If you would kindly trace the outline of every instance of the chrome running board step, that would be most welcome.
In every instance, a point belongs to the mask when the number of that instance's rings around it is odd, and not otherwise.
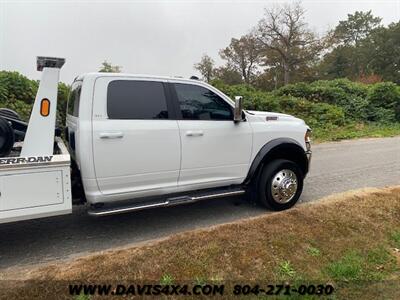
[[[148,202],[135,203],[120,205],[105,206],[100,208],[93,208],[88,210],[88,214],[92,216],[103,216],[122,213],[130,212],[159,207],[165,207],[178,205],[183,204],[193,203],[199,201],[217,198],[227,197],[241,195],[245,193],[245,190],[241,188],[227,188],[223,189],[218,189],[210,191],[194,193],[190,195],[184,195],[172,197],[158,201]]]
[[[227,190],[211,193],[206,193],[193,196],[181,196],[169,198],[166,200],[170,202],[170,205],[177,205],[183,203],[190,203],[202,200],[212,199],[217,198],[233,196],[244,194],[246,192],[242,189],[239,189],[235,190]]]

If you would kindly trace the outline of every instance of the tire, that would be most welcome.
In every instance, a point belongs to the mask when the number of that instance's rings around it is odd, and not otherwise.
[[[281,211],[290,208],[296,204],[302,192],[304,176],[302,171],[298,165],[290,160],[278,159],[270,162],[264,166],[258,184],[258,201],[264,206],[275,211]]]
[[[8,155],[11,151],[12,148],[14,144],[15,138],[13,129],[9,123],[8,121],[1,117],[0,118],[0,157],[4,157]]]
[[[21,120],[21,119],[18,113],[13,110],[6,108],[0,108],[0,116],[2,116],[12,118],[17,120]]]

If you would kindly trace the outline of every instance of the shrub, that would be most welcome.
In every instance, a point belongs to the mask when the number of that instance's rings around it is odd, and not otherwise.
[[[328,81],[316,81],[312,84],[324,83],[328,86],[336,87],[342,89],[345,93],[356,96],[365,97],[367,97],[366,96],[368,92],[368,85],[366,85],[362,83],[357,82],[353,82],[349,80],[346,78],[342,78],[340,79],[336,79]]]
[[[271,98],[267,93],[257,90],[253,87],[249,85],[244,84],[236,85],[226,85],[219,81],[215,81],[217,82],[213,82],[213,85],[227,95],[232,99],[237,95],[243,96],[244,104],[245,108],[251,110],[261,110],[266,98]]]
[[[70,90],[70,86],[60,82],[58,86],[58,90],[57,117],[57,125],[62,129],[65,125],[66,117],[67,103]]]
[[[343,102],[336,104],[342,108],[347,118],[351,119],[349,120],[362,121],[367,120],[369,103],[367,99],[363,97],[357,96],[346,98]]]
[[[230,86],[219,84],[216,87],[232,98],[236,95],[240,95],[244,97],[244,107],[250,110],[271,111],[290,114],[303,119],[311,126],[342,126],[345,122],[345,115],[342,108],[325,103],[317,103],[309,101],[303,98],[298,98],[291,96],[281,96],[274,93],[263,92],[247,85],[240,85]]]
[[[310,84],[300,83],[293,84],[282,87],[275,92],[276,95],[289,95],[297,97],[301,97],[313,102],[321,102],[339,106],[342,108],[347,118],[353,120],[366,120],[367,118],[368,102],[366,98],[368,91],[368,86],[360,83],[351,82],[349,79],[337,79],[335,80],[324,80],[316,81]]]
[[[36,93],[38,86],[38,81],[31,80],[17,72],[0,71],[0,87],[1,85],[0,94],[0,102],[5,103],[10,103],[19,100],[24,102],[28,104],[32,104],[35,98]]]
[[[344,125],[345,121],[345,115],[342,109],[339,107],[327,104],[328,103],[314,103],[304,99],[300,99],[293,97],[282,97],[276,100],[279,106],[278,112],[281,112],[290,114],[303,119],[307,122],[306,123],[312,127],[325,127],[334,125],[335,126],[339,126]]]
[[[283,95],[296,97],[300,98],[304,98],[310,100],[311,100],[312,90],[312,88],[310,84],[302,82],[298,82],[300,83],[286,85],[276,90],[274,93],[275,94],[279,96],[283,96]]]
[[[337,79],[333,80],[321,80],[315,81],[310,84],[302,82],[294,84],[287,85],[282,87],[275,91],[275,94],[280,95],[291,95],[297,97],[302,97],[312,101],[313,100],[319,102],[326,102],[334,104],[350,95],[355,96],[366,97],[368,90],[368,86],[364,84],[360,83],[353,82],[347,79]]]
[[[400,88],[396,84],[388,82],[381,82],[383,83],[378,83],[372,86],[367,96],[367,99],[369,103],[368,112],[369,110],[368,116],[369,120],[373,121],[390,122],[395,121],[400,121]]]
[[[0,71],[0,107],[6,107],[15,110],[20,116],[22,120],[27,121],[29,120],[30,115],[38,87],[38,82],[34,80],[31,80],[17,72]],[[59,83],[58,88],[57,122],[59,126],[63,127],[65,123],[66,109],[67,100],[70,88],[71,87],[63,83]]]

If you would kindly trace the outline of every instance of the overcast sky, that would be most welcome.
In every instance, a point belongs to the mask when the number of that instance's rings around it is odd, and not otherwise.
[[[192,65],[199,61],[203,53],[207,53],[215,59],[218,64],[223,64],[218,55],[218,50],[227,46],[232,37],[239,37],[249,31],[263,15],[263,8],[283,1],[179,1],[175,0],[155,1],[0,1],[0,69],[19,71],[30,78],[39,79],[41,74],[35,70],[35,57],[39,55],[64,57],[67,61],[61,72],[61,80],[67,83],[72,82],[73,78],[81,73],[97,71],[105,59],[122,67],[123,72],[147,74],[168,75],[189,77],[196,73]],[[322,32],[333,27],[349,13],[359,10],[372,10],[374,15],[382,17],[384,24],[400,21],[400,1],[386,0],[368,1],[362,0],[322,1],[301,1],[306,10],[306,20],[315,31]]]

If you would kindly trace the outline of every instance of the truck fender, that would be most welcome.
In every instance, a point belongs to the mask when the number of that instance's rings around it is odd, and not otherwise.
[[[300,143],[293,139],[289,138],[277,138],[266,143],[259,151],[252,162],[248,173],[246,178],[244,182],[245,185],[249,184],[258,174],[258,172],[265,163],[273,159],[277,159],[278,158],[291,160],[298,163],[305,176],[308,171],[308,161],[306,153]]]

